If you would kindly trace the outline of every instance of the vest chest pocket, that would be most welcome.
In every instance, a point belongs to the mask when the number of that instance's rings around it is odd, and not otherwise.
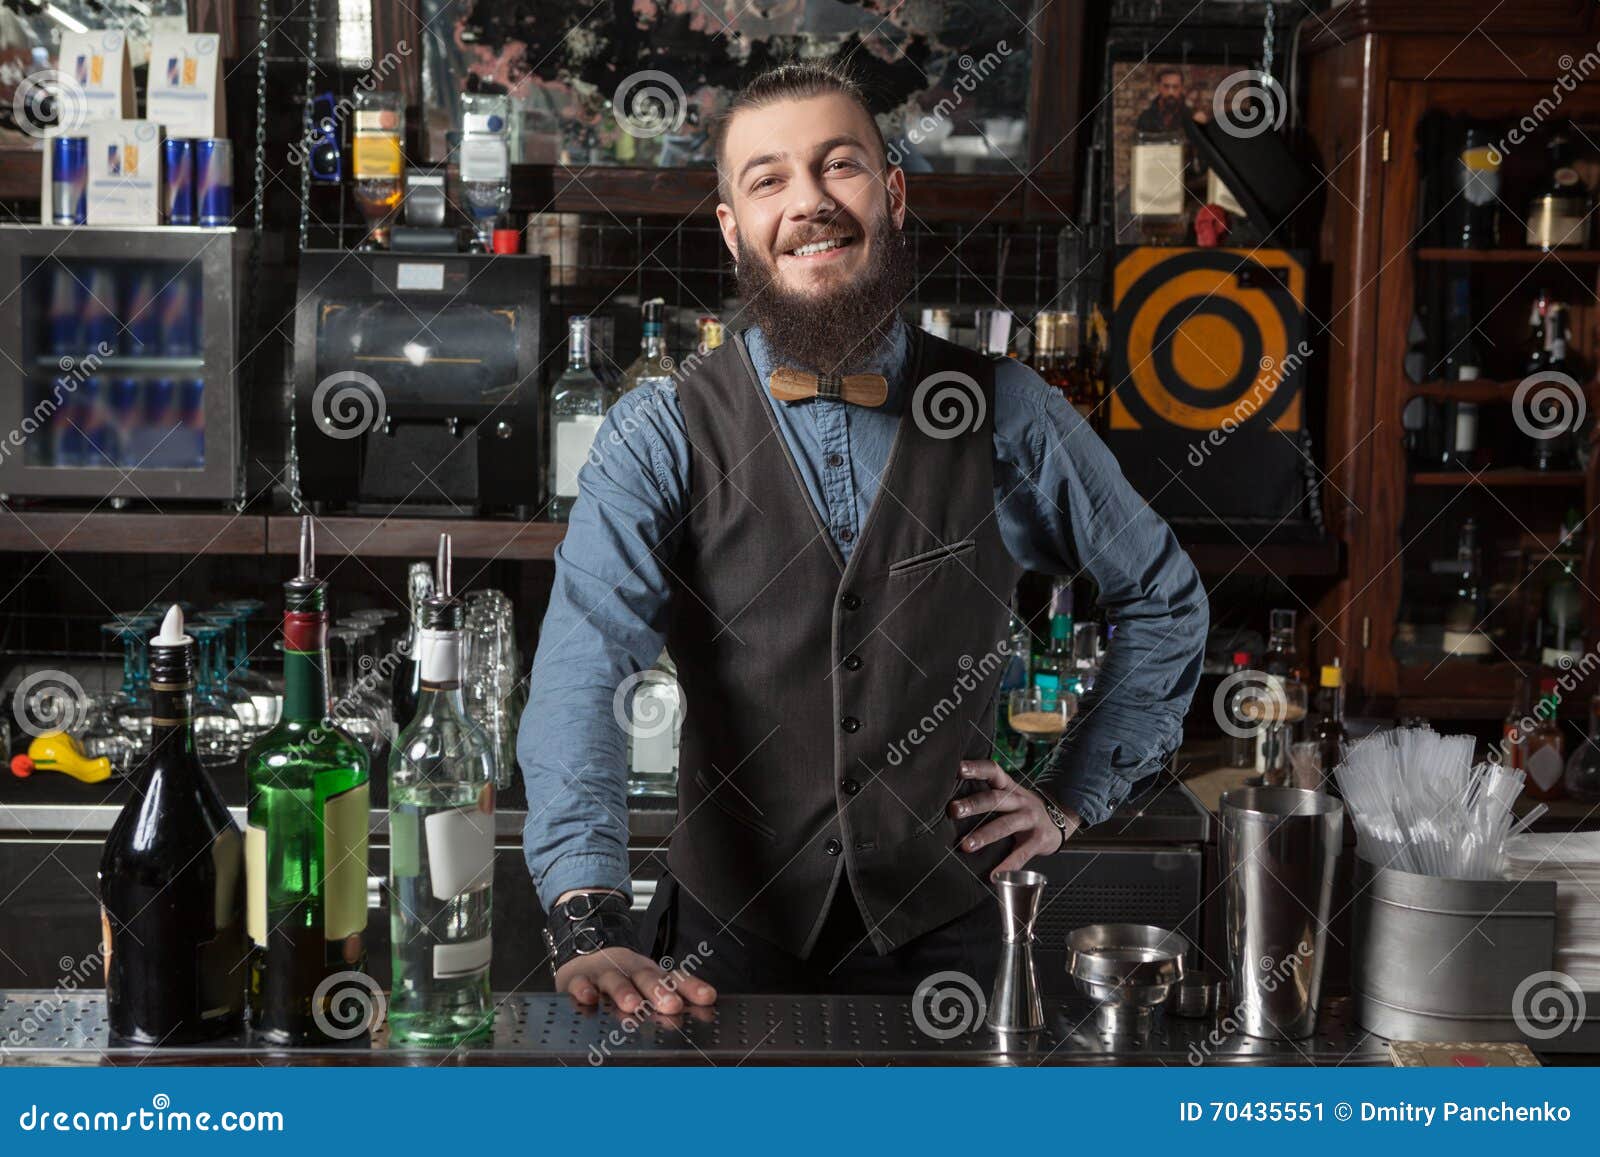
[[[942,545],[936,548],[893,562],[888,568],[887,573],[891,578],[909,574],[918,574],[942,563],[971,554],[975,549],[975,539],[967,538],[954,543]]]

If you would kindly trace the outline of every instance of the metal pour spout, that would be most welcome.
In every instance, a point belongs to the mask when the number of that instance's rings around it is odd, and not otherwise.
[[[299,573],[298,578],[300,582],[309,584],[315,580],[315,548],[313,518],[309,515],[303,515],[300,527],[299,550]]]
[[[449,599],[453,594],[452,557],[452,547],[451,534],[441,533],[438,547],[436,565],[436,596]]]

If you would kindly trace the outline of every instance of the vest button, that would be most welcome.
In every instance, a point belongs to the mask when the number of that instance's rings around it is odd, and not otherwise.
[[[841,782],[841,789],[846,795],[853,796],[859,793],[861,786],[856,780],[847,778]]]
[[[852,653],[845,657],[842,664],[846,670],[853,671],[859,670],[862,665],[862,660],[859,655]]]
[[[843,731],[852,734],[858,732],[861,726],[860,720],[852,716],[846,716],[841,719],[840,725]]]
[[[830,838],[824,845],[825,852],[830,856],[836,856],[840,855],[843,849],[840,841],[835,838]]]
[[[859,596],[852,593],[844,595],[841,600],[841,604],[844,610],[849,611],[854,611],[859,609],[861,605],[861,600]]]

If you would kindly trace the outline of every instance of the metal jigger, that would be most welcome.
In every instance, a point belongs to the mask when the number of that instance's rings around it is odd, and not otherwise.
[[[1008,871],[995,876],[1003,923],[1002,953],[986,1021],[990,1028],[1002,1032],[1032,1032],[1043,1028],[1044,1016],[1033,956],[1033,928],[1040,906],[1045,878],[1041,873],[1030,871]]]

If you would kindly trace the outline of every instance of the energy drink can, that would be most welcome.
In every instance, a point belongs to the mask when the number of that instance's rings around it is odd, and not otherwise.
[[[161,286],[156,271],[149,268],[136,268],[128,277],[123,311],[125,315],[121,344],[123,354],[134,357],[143,356],[148,357],[157,355],[162,310],[161,296],[165,291]]]
[[[50,355],[77,358],[82,351],[83,315],[83,291],[79,281],[68,267],[57,260],[50,263],[49,294],[47,309],[47,337]]]
[[[169,225],[190,226],[195,225],[196,205],[196,182],[194,141],[184,138],[168,138],[162,141],[163,197],[162,207],[164,223]]]
[[[232,184],[232,141],[225,138],[202,138],[194,142],[195,195],[198,207],[198,224],[203,227],[223,227],[231,224],[233,209]]]
[[[52,138],[51,176],[52,180],[52,220],[55,225],[86,224],[87,154],[87,138],[79,136],[59,136]]]
[[[119,288],[114,270],[109,265],[97,264],[89,267],[83,304],[81,339],[84,347],[79,356],[110,356],[118,353],[121,346],[122,325],[119,320],[118,306]]]

